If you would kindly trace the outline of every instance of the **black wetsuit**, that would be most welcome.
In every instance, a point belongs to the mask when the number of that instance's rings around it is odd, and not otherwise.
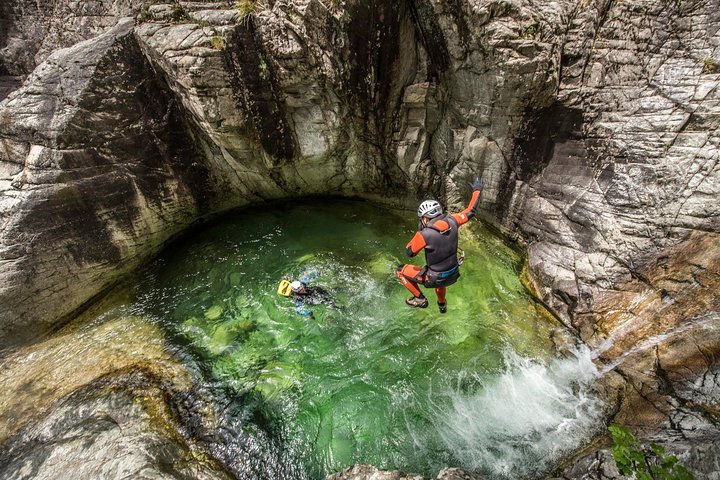
[[[302,293],[296,292],[293,293],[292,297],[295,304],[295,311],[301,315],[313,317],[314,316],[312,312],[306,308],[307,306],[318,305],[324,305],[334,307],[336,306],[331,293],[321,287],[315,286],[308,286],[304,285],[304,290]]]
[[[304,293],[293,293],[293,299],[296,303],[299,302],[305,305],[329,305],[334,306],[334,302],[331,293],[319,286],[305,286]]]

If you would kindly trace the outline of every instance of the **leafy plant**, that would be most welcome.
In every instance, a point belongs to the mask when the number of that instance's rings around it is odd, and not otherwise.
[[[187,21],[189,18],[187,14],[183,8],[179,3],[174,3],[172,9],[172,21],[175,23],[181,23]]]
[[[693,475],[683,466],[679,462],[676,456],[666,454],[663,447],[653,443],[648,447],[640,444],[627,427],[611,424],[609,428],[613,441],[611,452],[619,470],[623,475],[630,476],[639,480],[694,480]]]
[[[532,24],[524,29],[523,32],[522,36],[525,38],[534,38],[538,32],[538,28],[536,24]]]
[[[144,23],[148,21],[152,20],[152,16],[149,12],[147,8],[142,8],[140,12],[138,14],[136,18],[139,23]]]
[[[261,57],[259,64],[258,63],[259,75],[260,79],[265,80],[267,80],[268,76],[268,68],[266,62]]]

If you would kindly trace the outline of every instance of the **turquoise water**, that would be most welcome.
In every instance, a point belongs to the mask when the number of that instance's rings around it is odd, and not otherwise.
[[[411,309],[403,303],[409,295],[393,275],[397,264],[408,262],[403,249],[418,225],[412,212],[391,211],[373,204],[343,200],[329,199],[239,211],[193,232],[170,248],[138,277],[125,302],[107,314],[144,314],[164,326],[176,350],[220,398],[235,430],[254,438],[259,447],[246,454],[248,465],[236,467],[249,478],[319,478],[358,462],[434,476],[444,466],[461,466],[483,472],[491,478],[515,478],[534,475],[566,449],[576,445],[592,426],[592,402],[578,386],[587,383],[593,365],[574,360],[570,367],[552,356],[550,337],[557,325],[528,297],[518,278],[520,256],[474,222],[461,230],[461,246],[467,256],[459,282],[448,289],[448,314],[439,314],[433,291],[428,291],[430,309]],[[298,314],[291,300],[276,294],[281,278],[312,277],[310,284],[329,290],[334,304],[311,306],[312,316]],[[554,443],[543,447],[545,437]],[[570,434],[571,440],[557,440]]]

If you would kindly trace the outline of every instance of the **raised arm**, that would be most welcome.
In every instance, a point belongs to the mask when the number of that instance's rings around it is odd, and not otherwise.
[[[451,215],[457,222],[459,226],[466,223],[475,216],[478,207],[483,186],[483,182],[481,178],[476,178],[474,182],[471,185],[473,192],[468,207],[461,212]]]

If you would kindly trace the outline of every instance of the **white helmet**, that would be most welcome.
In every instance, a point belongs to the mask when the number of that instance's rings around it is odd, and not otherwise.
[[[418,208],[418,217],[423,217],[434,218],[442,214],[442,206],[438,201],[434,200],[424,200]]]
[[[292,282],[291,282],[290,286],[293,292],[297,293],[298,292],[302,290],[303,286],[303,285],[300,281],[296,280]]]

